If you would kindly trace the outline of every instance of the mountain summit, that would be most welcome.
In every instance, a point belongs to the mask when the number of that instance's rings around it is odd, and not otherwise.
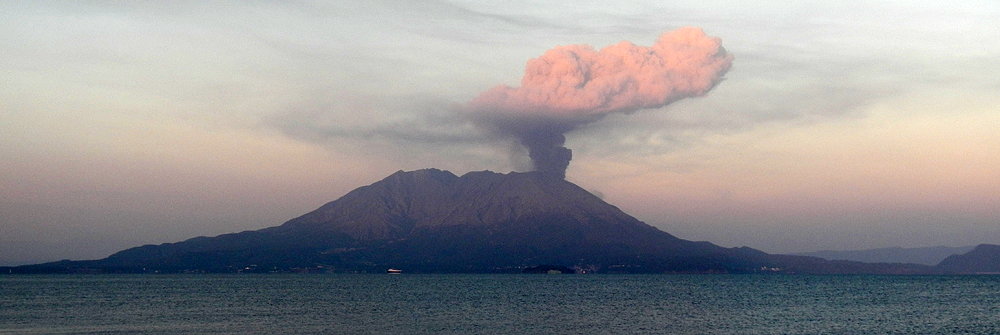
[[[354,190],[337,200],[329,203],[312,212],[285,223],[281,228],[292,231],[331,230],[344,233],[357,240],[387,240],[405,238],[410,235],[451,226],[487,229],[494,232],[530,222],[571,221],[576,223],[618,226],[638,226],[642,223],[573,184],[538,172],[499,174],[486,171],[469,173],[459,177],[447,171],[428,169],[409,172],[400,171],[374,184]]]
[[[182,242],[143,246],[124,250],[101,260],[87,261],[66,261],[13,268],[20,272],[283,272],[295,271],[346,272],[383,272],[390,268],[413,272],[516,272],[543,267],[572,268],[581,272],[620,273],[742,273],[765,272],[804,273],[932,273],[928,266],[895,264],[873,264],[844,261],[828,261],[813,257],[771,255],[749,248],[724,248],[709,243],[684,240],[645,224],[568,181],[540,172],[501,174],[487,171],[471,172],[459,177],[447,171],[426,169],[408,172],[399,171],[378,182],[353,190],[339,199],[276,227],[210,237],[197,237]]]

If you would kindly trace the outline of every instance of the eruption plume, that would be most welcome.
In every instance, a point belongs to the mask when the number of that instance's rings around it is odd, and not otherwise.
[[[469,107],[479,125],[494,133],[515,138],[527,149],[535,169],[563,179],[571,157],[571,150],[565,147],[565,134],[585,124],[596,122],[611,113],[630,113],[642,109],[661,107],[682,98],[704,95],[718,83],[730,67],[733,59],[724,49],[719,38],[707,36],[700,28],[687,27],[663,33],[651,47],[638,46],[626,41],[597,50],[587,45],[560,46],[549,50],[540,57],[528,61],[520,87],[499,86],[482,93],[470,102]]]

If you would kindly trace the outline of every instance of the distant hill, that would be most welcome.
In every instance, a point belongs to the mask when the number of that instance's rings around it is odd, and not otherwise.
[[[830,261],[815,257],[768,254],[748,247],[725,248],[706,242],[687,241],[643,223],[566,180],[535,172],[500,174],[487,171],[471,172],[459,177],[447,171],[428,169],[408,172],[399,171],[378,182],[357,189],[313,211],[275,227],[211,237],[197,237],[182,242],[140,246],[118,252],[104,259],[89,261],[65,261],[0,269],[0,273],[157,272],[385,272],[388,268],[401,269],[406,273],[520,273],[545,266],[570,268],[577,273],[799,273],[828,274],[871,273],[906,274],[939,272],[927,265]]]
[[[846,260],[873,263],[909,263],[929,265],[936,265],[949,256],[957,254],[963,254],[972,250],[975,246],[957,247],[935,246],[937,247],[911,248],[896,247],[860,250],[839,251],[827,250],[804,253],[795,253],[794,255],[818,257],[829,260]]]
[[[944,271],[956,273],[975,274],[982,274],[986,273],[993,274],[1000,274],[1000,245],[982,244],[977,246],[972,250],[964,254],[949,256],[938,265],[937,268]]]

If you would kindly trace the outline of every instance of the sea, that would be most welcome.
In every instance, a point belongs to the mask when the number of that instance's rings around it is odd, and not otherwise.
[[[1000,276],[889,276],[733,275],[647,275],[383,274],[175,274],[143,274],[131,275],[0,275],[0,334],[1000,334]]]

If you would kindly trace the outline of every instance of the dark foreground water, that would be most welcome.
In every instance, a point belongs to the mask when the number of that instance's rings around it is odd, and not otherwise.
[[[313,333],[352,334],[472,333],[491,334],[922,334],[1000,334],[1000,276],[813,276],[711,275],[368,275],[110,275],[0,276],[0,334],[21,333],[67,334],[84,333],[197,333],[268,334]]]

